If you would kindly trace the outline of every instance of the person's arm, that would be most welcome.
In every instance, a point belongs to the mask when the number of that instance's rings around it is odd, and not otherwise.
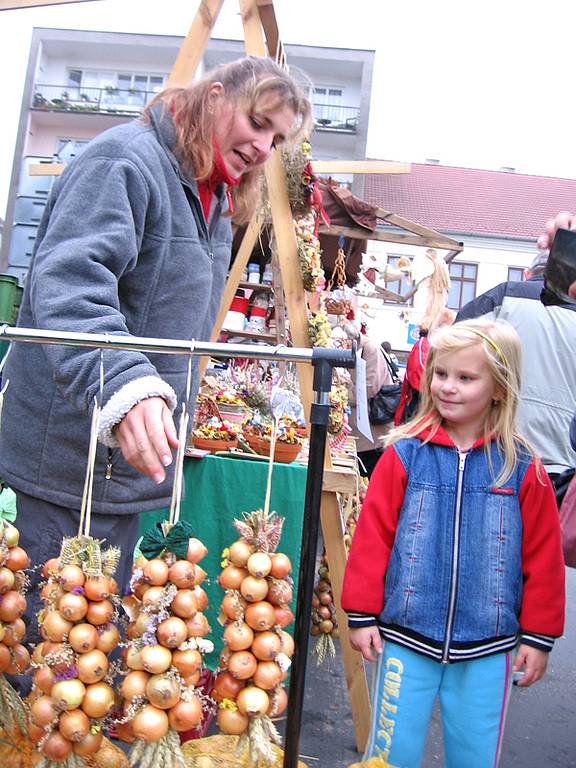
[[[535,462],[531,462],[522,484],[519,495],[522,513],[523,528],[522,539],[522,562],[523,580],[522,603],[519,617],[520,627],[520,642],[547,653],[552,649],[555,638],[561,636],[564,626],[565,596],[565,571],[558,512],[552,484],[540,463],[540,479],[537,475]]]
[[[455,322],[485,317],[488,319],[495,319],[502,304],[503,299],[505,295],[506,284],[502,283],[475,298],[462,307],[457,314]]]
[[[399,514],[403,502],[407,479],[404,467],[393,447],[389,447],[382,455],[371,477],[353,539],[344,577],[342,597],[342,608],[347,612],[349,627],[359,629],[377,625],[377,617],[383,608],[384,590],[384,579],[393,545]]]
[[[149,215],[153,183],[133,161],[126,159],[80,156],[59,180],[58,194],[51,208],[49,221],[36,253],[31,278],[31,304],[35,325],[40,328],[117,335],[130,334],[120,304],[119,283],[123,275],[137,267],[146,219]],[[170,448],[176,445],[175,431],[168,410],[176,406],[176,396],[171,387],[161,379],[146,355],[136,351],[104,352],[103,413],[101,435],[111,436],[114,429],[132,408],[139,405],[128,428],[117,428],[115,437],[130,464],[159,481],[164,475],[163,465],[170,457]],[[55,382],[63,394],[81,412],[88,413],[99,388],[100,350],[46,344],[45,351]]]

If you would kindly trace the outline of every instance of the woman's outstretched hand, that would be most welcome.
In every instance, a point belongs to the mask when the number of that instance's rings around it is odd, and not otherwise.
[[[172,463],[172,450],[178,447],[177,433],[170,410],[162,397],[150,397],[139,402],[126,414],[114,431],[126,462],[159,484],[165,480],[165,468]]]

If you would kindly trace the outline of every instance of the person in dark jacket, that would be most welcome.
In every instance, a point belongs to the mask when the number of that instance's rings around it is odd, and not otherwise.
[[[507,322],[475,320],[444,327],[431,334],[420,409],[414,420],[390,433],[367,490],[345,570],[341,605],[347,613],[352,647],[376,665],[371,727],[364,759],[379,757],[391,765],[419,768],[434,702],[438,696],[443,724],[446,765],[479,768],[497,766],[514,671],[522,678],[518,685],[529,686],[543,677],[554,641],[564,631],[564,574],[559,519],[551,484],[531,446],[518,432],[515,424],[521,368],[521,344],[515,331]]]
[[[225,64],[187,87],[166,89],[146,107],[143,118],[102,132],[68,166],[55,183],[39,230],[18,322],[23,327],[117,335],[206,340],[210,335],[220,302],[231,256],[231,222],[246,223],[258,205],[262,166],[276,145],[306,133],[310,125],[311,105],[292,77],[269,59],[251,57]],[[21,544],[36,565],[58,554],[61,537],[77,535],[89,443],[91,410],[99,387],[100,350],[59,345],[13,344],[4,372],[9,385],[5,394],[0,439],[0,476],[16,491]],[[185,396],[188,360],[183,356],[116,350],[104,352],[103,406],[93,488],[91,535],[123,547],[119,584],[125,584],[130,574],[132,552],[139,533],[138,512],[168,506],[171,497],[172,475],[168,468],[178,441],[172,413]],[[190,405],[195,403],[199,360],[195,357]],[[30,601],[29,616],[38,608]]]
[[[561,503],[562,490],[566,487],[565,479],[572,474],[576,463],[576,454],[569,443],[568,434],[571,417],[576,409],[576,358],[573,349],[576,332],[576,304],[546,306],[541,302],[547,253],[540,249],[526,275],[527,279],[521,282],[511,281],[500,284],[471,301],[459,311],[456,321],[478,318],[506,320],[515,328],[521,338],[523,353],[523,371],[519,413],[519,427],[522,434],[529,440],[542,460],[546,471],[559,489],[558,502]]]

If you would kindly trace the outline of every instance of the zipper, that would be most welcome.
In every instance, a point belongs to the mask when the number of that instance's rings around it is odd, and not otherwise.
[[[105,477],[106,480],[110,480],[112,476],[112,470],[113,466],[112,459],[112,450],[108,447],[106,468]]]
[[[458,563],[458,557],[460,533],[461,511],[463,478],[466,460],[468,453],[462,453],[458,450],[458,465],[457,488],[455,507],[454,526],[454,533],[452,551],[452,558],[451,581],[449,602],[444,645],[442,653],[442,663],[447,664],[449,659],[449,649],[454,619],[457,587]]]

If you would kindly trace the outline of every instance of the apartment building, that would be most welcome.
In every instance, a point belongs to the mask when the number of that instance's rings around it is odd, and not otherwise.
[[[30,174],[30,169],[44,164],[49,172],[52,162],[66,163],[81,151],[88,141],[105,129],[137,117],[148,100],[165,86],[183,37],[37,28],[33,34],[23,95],[0,257],[0,270],[17,276],[22,284],[27,273],[38,226],[55,176]],[[287,45],[286,52],[289,66],[300,71],[314,107],[315,129],[312,138],[314,156],[319,159],[361,159],[365,157],[371,93],[374,51]],[[211,39],[201,63],[200,74],[222,63],[244,55],[243,41]],[[363,195],[363,177],[341,177],[341,181],[350,182],[356,195]]]

